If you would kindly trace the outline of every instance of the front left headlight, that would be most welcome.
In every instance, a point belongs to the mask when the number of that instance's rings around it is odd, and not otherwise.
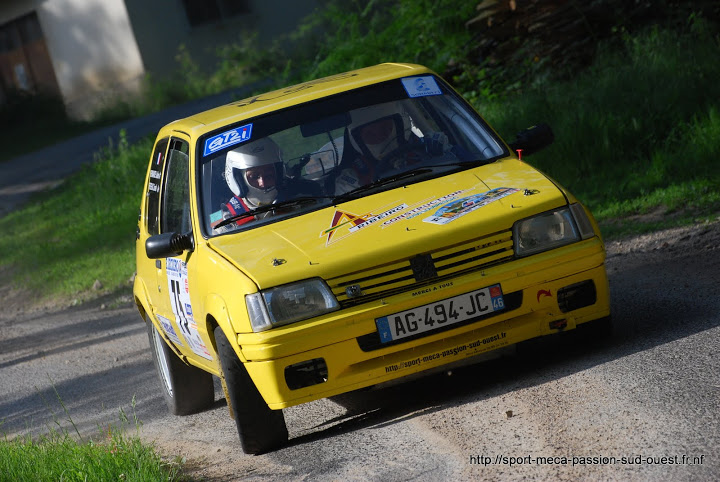
[[[583,209],[578,203],[571,206],[561,208],[519,221],[513,227],[515,251],[517,256],[525,256],[552,249],[578,241],[595,235],[592,226]]]
[[[311,318],[339,309],[339,303],[325,282],[318,277],[260,291],[246,296],[246,302],[252,327],[254,332],[264,331],[273,327],[287,324]]]

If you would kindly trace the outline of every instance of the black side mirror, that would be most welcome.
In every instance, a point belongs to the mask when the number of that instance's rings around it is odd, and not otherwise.
[[[538,124],[522,131],[517,134],[515,140],[508,145],[513,151],[522,150],[522,155],[530,155],[541,150],[554,142],[554,135],[550,126],[546,124]]]
[[[186,250],[194,250],[194,237],[192,231],[183,235],[175,233],[166,233],[152,236],[147,239],[145,245],[147,258],[155,259],[170,257],[180,255]]]

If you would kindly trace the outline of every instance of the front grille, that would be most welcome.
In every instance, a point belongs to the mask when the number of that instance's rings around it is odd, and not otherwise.
[[[499,264],[507,261],[513,258],[513,247],[512,232],[508,230],[478,238],[417,256],[410,257],[395,262],[373,267],[326,280],[343,308],[367,302],[442,281],[446,279]],[[346,291],[349,286],[351,294],[362,293],[349,299]]]

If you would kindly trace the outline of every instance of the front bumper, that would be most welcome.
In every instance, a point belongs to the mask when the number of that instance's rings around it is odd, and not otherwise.
[[[270,408],[278,409],[397,379],[408,375],[454,363],[529,339],[575,328],[579,324],[609,316],[609,291],[604,262],[604,249],[600,240],[595,238],[458,277],[421,290],[400,294],[264,333],[238,335],[238,341],[246,360],[246,368]],[[418,338],[382,346],[376,342],[376,318],[492,285],[500,283],[505,298],[512,301],[507,309],[477,321],[428,333]]]

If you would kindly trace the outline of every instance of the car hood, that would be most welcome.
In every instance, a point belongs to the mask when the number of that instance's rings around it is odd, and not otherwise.
[[[515,221],[566,204],[566,197],[551,180],[524,162],[513,159],[505,159],[483,166],[379,193],[311,212],[253,229],[209,239],[209,246],[239,268],[262,289],[313,277],[327,279],[367,270],[489,234],[510,230]]]

